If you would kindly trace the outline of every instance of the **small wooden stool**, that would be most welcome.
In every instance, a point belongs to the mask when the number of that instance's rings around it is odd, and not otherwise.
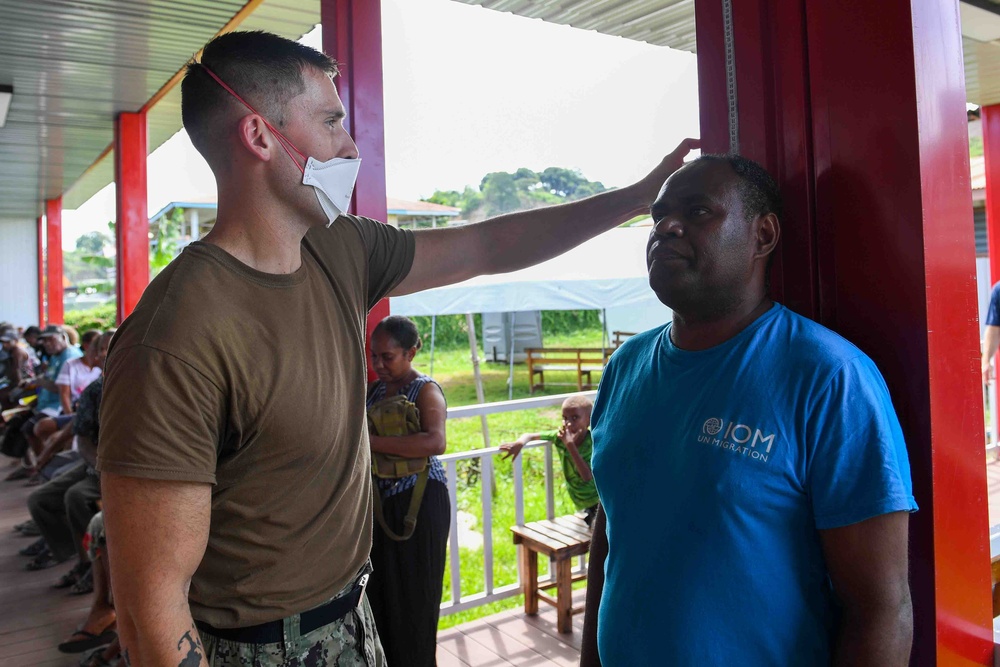
[[[572,608],[572,583],[586,578],[586,573],[574,575],[572,571],[572,558],[587,553],[590,547],[591,531],[582,519],[572,514],[555,518],[511,527],[514,544],[520,545],[519,554],[526,615],[538,614],[538,601],[542,600],[557,608],[557,628],[560,633],[572,633],[572,615],[584,611],[584,606]],[[549,557],[555,572],[555,583],[538,580],[538,553],[543,553]],[[539,590],[556,587],[555,600]]]

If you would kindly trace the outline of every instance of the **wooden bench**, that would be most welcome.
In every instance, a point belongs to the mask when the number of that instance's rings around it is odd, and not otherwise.
[[[582,519],[574,515],[568,515],[549,520],[538,521],[511,528],[514,544],[519,545],[519,557],[524,598],[525,614],[537,615],[539,599],[557,608],[557,628],[560,633],[572,633],[572,616],[583,611],[584,606],[572,607],[572,583],[586,578],[586,572],[574,575],[572,571],[572,558],[589,552],[591,531]],[[540,582],[538,578],[538,553],[547,555],[555,574],[555,582],[545,581]],[[540,591],[556,587],[555,599]]]
[[[593,388],[592,372],[603,370],[614,349],[607,348],[525,348],[529,375],[530,393],[534,393],[536,389],[545,388],[545,371],[563,371],[576,373],[576,386],[578,391]],[[573,383],[559,383],[549,382],[550,386],[573,386]]]
[[[612,343],[614,348],[616,349],[621,346],[624,341],[633,336],[636,335],[636,332],[618,331],[612,332],[613,338]]]

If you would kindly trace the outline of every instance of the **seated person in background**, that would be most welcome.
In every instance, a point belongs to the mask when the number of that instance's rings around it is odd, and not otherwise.
[[[70,345],[76,347],[81,347],[81,338],[79,332],[73,327],[71,325],[63,324],[62,327],[68,339]]]
[[[61,415],[62,408],[59,389],[55,381],[65,363],[72,359],[82,356],[82,352],[77,348],[70,345],[64,329],[59,325],[49,325],[38,335],[49,358],[44,375],[35,378],[32,384],[38,391],[33,414],[21,424],[20,429],[30,447],[30,451],[25,457],[41,455],[42,441],[34,434],[35,427],[43,418]],[[28,459],[24,465],[7,477],[8,480],[28,477],[33,467]]]
[[[111,593],[109,568],[103,518],[103,512],[98,512],[91,520],[85,538],[85,546],[91,565],[94,595],[92,605],[84,622],[69,638],[57,646],[60,652],[69,654],[89,652],[77,663],[83,667],[101,667],[114,664],[121,652],[116,630],[116,615]]]
[[[11,392],[20,387],[24,383],[34,377],[34,365],[27,350],[18,345],[18,336],[14,328],[0,329],[0,345],[9,357],[4,375],[0,380],[0,410],[10,409],[18,406],[17,399],[11,396]]]
[[[59,646],[60,651],[66,653],[78,653],[111,643],[113,646],[95,652],[82,661],[81,665],[102,664],[98,658],[103,658],[106,664],[117,656],[116,616],[110,595],[110,576],[104,532],[103,513],[99,512],[90,521],[83,544],[90,566],[90,577],[84,576],[70,591],[78,594],[94,590],[93,603],[85,621],[73,635]],[[79,406],[73,425],[78,451],[96,479],[100,479],[96,469],[97,449],[100,429],[99,414],[104,382],[103,376],[90,385],[80,397]],[[100,360],[103,367],[113,330],[102,335],[100,346]]]
[[[79,459],[79,455],[75,447],[70,447],[74,441],[71,421],[77,402],[85,388],[101,376],[102,372],[98,359],[99,349],[98,339],[101,335],[100,330],[88,330],[81,338],[81,348],[84,356],[65,362],[56,380],[63,414],[38,421],[34,429],[34,435],[43,444],[34,467],[36,476],[31,479],[37,484],[40,480],[38,474],[46,481],[54,477],[57,472]]]
[[[78,564],[55,585],[59,588],[70,587],[83,582],[74,592],[85,593],[91,590],[89,575],[90,566],[83,545],[83,537],[90,521],[97,510],[95,503],[100,497],[100,480],[94,465],[96,457],[89,443],[96,442],[96,426],[103,387],[103,378],[99,378],[81,394],[77,413],[73,423],[81,458],[76,464],[33,492],[28,499],[29,511],[48,547],[26,566],[30,570],[45,569],[66,561],[76,554],[78,558]],[[98,345],[98,365],[103,368],[112,334],[108,332],[102,336]]]
[[[562,405],[562,424],[558,431],[524,434],[514,442],[502,444],[499,448],[508,454],[505,458],[514,459],[524,446],[533,440],[545,440],[553,444],[559,453],[569,494],[578,510],[583,513],[583,517],[588,526],[592,524],[599,500],[590,465],[593,443],[590,431],[590,421],[593,404],[590,399],[582,395],[574,395],[567,398]]]
[[[22,335],[26,345],[26,349],[31,357],[35,368],[35,375],[43,373],[47,365],[48,358],[40,339],[39,338],[42,330],[39,326],[33,325],[25,329]]]
[[[97,340],[101,335],[101,331],[92,329],[87,331],[82,335],[80,348],[84,356],[67,361],[62,367],[55,381],[59,390],[61,406],[64,414],[70,414],[74,412],[73,406],[79,398],[84,389],[97,379],[102,373],[98,360],[98,349]]]

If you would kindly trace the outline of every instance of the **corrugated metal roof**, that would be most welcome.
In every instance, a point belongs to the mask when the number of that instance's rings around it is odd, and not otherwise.
[[[651,44],[692,52],[696,50],[694,7],[693,0],[455,0],[464,3],[551,22],[647,42]],[[977,104],[1000,104],[1000,39],[983,42],[967,37],[963,39],[968,101]],[[1000,0],[972,0],[961,4],[1000,14]]]
[[[522,16],[623,37],[660,46],[666,46],[691,52],[695,52],[694,0],[456,0],[456,1]]]
[[[76,208],[113,179],[113,164],[110,155],[96,162],[113,141],[112,121],[118,111],[138,111],[171,79],[199,48],[248,5],[260,5],[238,26],[242,29],[265,29],[297,39],[319,20],[319,0],[171,0],[147,0],[142,3],[105,0],[0,0],[0,83],[13,83],[15,91],[7,127],[0,129],[0,218],[38,216],[42,200],[64,194],[64,207]],[[693,52],[695,48],[694,0],[454,0],[496,10]],[[968,100],[980,104],[1000,103],[1000,41],[980,41],[964,39]],[[174,87],[148,111],[150,151],[159,146],[180,128],[180,88]],[[970,5],[1000,13],[1000,0],[968,0]]]
[[[319,21],[319,0],[173,0],[148,0],[142,3],[117,0],[0,0],[0,83],[13,83],[14,95],[6,127],[0,129],[0,218],[35,217],[41,213],[40,202],[64,194],[64,207],[75,208],[113,179],[113,163],[109,156],[95,164],[113,141],[113,119],[118,112],[140,110],[210,38],[217,34],[246,7],[258,5],[239,27],[243,29],[265,29],[298,39]],[[179,87],[175,87],[148,112],[150,151],[156,148],[181,128]]]

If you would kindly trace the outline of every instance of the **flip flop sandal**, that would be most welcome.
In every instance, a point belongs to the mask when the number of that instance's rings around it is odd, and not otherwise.
[[[103,647],[109,644],[116,638],[117,634],[115,630],[109,628],[98,634],[91,633],[81,629],[75,631],[74,637],[80,636],[81,639],[71,639],[58,645],[58,650],[63,653],[78,653],[99,647]]]
[[[22,466],[8,474],[5,478],[5,481],[14,481],[23,479],[27,478],[30,474],[30,469]]]
[[[68,588],[76,584],[82,579],[84,575],[90,571],[90,563],[82,564],[77,563],[70,571],[65,574],[54,584],[54,588],[60,589],[64,588]]]
[[[30,519],[26,521],[16,525],[12,528],[14,532],[19,532],[28,527],[35,525],[35,521]]]
[[[77,582],[73,584],[70,590],[70,595],[85,595],[93,592],[94,588],[91,570],[88,570]]]
[[[110,659],[105,659],[103,656],[106,647],[100,647],[84,655],[79,663],[79,667],[114,667],[120,663],[120,655]]]
[[[36,571],[50,568],[60,564],[68,559],[57,560],[50,551],[46,550],[26,565],[26,569],[30,571]]]
[[[31,557],[35,557],[39,555],[47,549],[47,544],[44,538],[40,538],[27,547],[20,549],[18,553],[23,556]]]
[[[40,531],[37,525],[33,521],[31,524],[23,527],[19,532],[21,537],[35,537],[40,536]]]

